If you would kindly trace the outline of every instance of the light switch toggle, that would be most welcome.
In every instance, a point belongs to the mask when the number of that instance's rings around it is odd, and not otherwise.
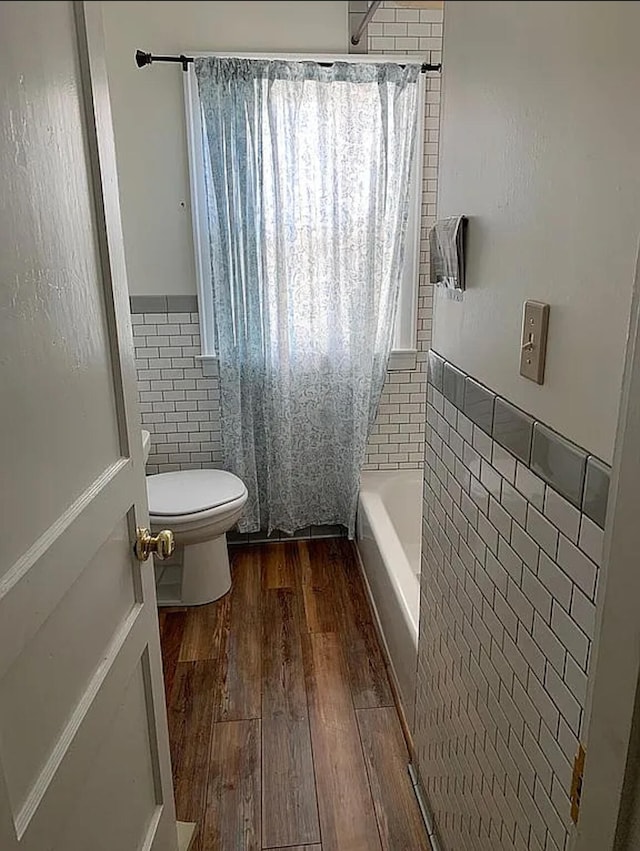
[[[541,385],[544,381],[549,310],[549,305],[541,302],[533,301],[526,301],[524,305],[522,335],[520,357],[520,374],[524,377]]]

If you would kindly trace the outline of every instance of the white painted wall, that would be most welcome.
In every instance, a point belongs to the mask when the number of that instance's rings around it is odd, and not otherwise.
[[[196,292],[189,203],[188,168],[184,114],[182,73],[179,66],[161,64],[141,70],[136,69],[133,56],[137,48],[161,54],[175,54],[206,50],[325,52],[347,52],[348,6],[346,0],[299,2],[165,2],[103,2],[103,9],[108,69],[111,94],[129,283],[131,294],[191,294]]]
[[[446,300],[437,294],[433,347],[481,381],[610,463],[612,455],[640,221],[640,109],[637,102],[640,89],[640,2],[461,2],[447,3],[445,18],[442,146],[440,172],[439,216],[470,215],[468,285],[463,304]],[[527,297],[551,303],[546,382],[542,388],[518,376],[522,304]]]

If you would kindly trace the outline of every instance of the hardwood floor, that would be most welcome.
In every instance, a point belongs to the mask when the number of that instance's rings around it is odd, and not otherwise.
[[[195,851],[426,851],[430,848],[407,772],[408,755],[352,544],[342,538],[250,546],[232,549],[232,591],[222,600],[203,607],[160,611],[160,623],[177,814],[177,819],[198,822]]]
[[[314,773],[302,647],[301,616],[295,591],[279,588],[263,591],[262,749],[263,771],[262,800],[263,844],[267,848],[320,842],[320,832],[315,791]]]

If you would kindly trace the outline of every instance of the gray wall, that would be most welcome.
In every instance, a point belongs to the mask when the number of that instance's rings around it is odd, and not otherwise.
[[[640,25],[640,4],[623,2],[455,2],[448,5],[445,26],[442,139],[439,215],[469,215],[469,289],[462,304],[436,296],[434,347],[445,356],[610,463],[614,437],[631,294],[640,229],[640,170],[638,164],[640,61],[636,40]],[[551,304],[546,381],[542,388],[518,376],[522,306],[525,299],[537,299]]]
[[[111,96],[129,286],[131,294],[195,294],[196,287],[190,211],[189,184],[182,74],[180,66],[161,64],[138,71],[133,59],[136,48],[160,54],[174,54],[221,50],[269,52],[346,52],[348,4],[345,0],[322,0],[254,2],[250,0],[145,0],[111,0],[102,4],[104,21],[106,56]]]

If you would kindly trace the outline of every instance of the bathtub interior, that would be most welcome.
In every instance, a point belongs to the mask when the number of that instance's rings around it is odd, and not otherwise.
[[[391,521],[413,571],[416,575],[420,575],[421,551],[422,493],[422,470],[417,470],[404,471],[402,476],[390,476],[380,484],[380,492]]]

